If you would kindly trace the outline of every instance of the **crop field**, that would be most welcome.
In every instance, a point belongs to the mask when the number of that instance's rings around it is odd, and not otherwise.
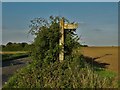
[[[0,55],[2,55],[2,61],[4,61],[16,59],[26,57],[28,56],[28,53],[25,51],[7,51],[5,52],[0,52]]]
[[[93,58],[94,60],[100,63],[105,64],[107,69],[114,72],[118,73],[118,47],[82,47],[80,50],[82,53],[83,54],[86,56]]]
[[[24,53],[28,53],[25,51],[2,51],[4,52],[0,52],[0,54],[13,54]]]

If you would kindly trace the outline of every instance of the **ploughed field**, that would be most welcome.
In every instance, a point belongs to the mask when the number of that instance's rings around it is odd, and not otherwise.
[[[84,56],[87,56],[92,58],[96,61],[101,63],[105,63],[106,64],[106,68],[111,71],[118,73],[118,47],[82,47],[80,50],[83,55],[84,53]]]

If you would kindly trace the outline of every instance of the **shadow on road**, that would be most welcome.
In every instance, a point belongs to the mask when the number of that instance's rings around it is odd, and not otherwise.
[[[26,64],[24,62],[16,61],[4,61],[6,62],[2,62],[2,67],[10,66],[15,65]]]
[[[13,66],[14,65],[18,65],[25,64],[31,60],[26,59],[29,57],[23,57],[21,58],[20,58],[12,60],[7,60],[2,62],[2,67]]]

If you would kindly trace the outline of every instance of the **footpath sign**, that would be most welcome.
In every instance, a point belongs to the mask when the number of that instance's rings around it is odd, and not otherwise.
[[[68,23],[64,23],[64,20],[62,18],[60,21],[60,26],[61,28],[60,32],[62,36],[61,37],[59,41],[59,45],[62,46],[62,49],[59,54],[59,58],[60,62],[64,60],[64,30],[67,29],[72,30],[73,29],[77,29],[78,28],[78,24],[77,23],[73,24]]]

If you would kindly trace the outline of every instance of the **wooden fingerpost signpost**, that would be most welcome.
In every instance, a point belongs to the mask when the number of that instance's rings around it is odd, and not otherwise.
[[[61,37],[59,41],[59,45],[63,47],[62,48],[59,54],[59,59],[61,63],[64,59],[64,29],[73,30],[73,29],[77,29],[78,28],[78,24],[76,23],[74,24],[64,23],[64,19],[61,19],[60,22],[60,32],[62,36]]]

